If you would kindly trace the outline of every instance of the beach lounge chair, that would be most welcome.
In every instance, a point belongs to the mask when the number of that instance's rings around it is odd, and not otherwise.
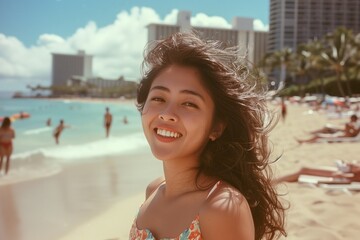
[[[326,177],[315,176],[309,175],[300,175],[298,182],[302,184],[306,184],[312,187],[318,187],[332,191],[342,191],[346,193],[352,195],[354,191],[355,192],[360,192],[360,182],[351,182],[346,179],[342,178]]]
[[[318,184],[319,187],[330,190],[340,190],[350,194],[352,194],[352,191],[360,191],[360,182],[350,182],[352,183],[344,184],[340,184],[322,183]]]
[[[321,138],[317,139],[316,142],[323,143],[334,143],[339,142],[337,143],[346,142],[360,142],[360,134],[356,135],[358,136],[352,137],[335,137]]]

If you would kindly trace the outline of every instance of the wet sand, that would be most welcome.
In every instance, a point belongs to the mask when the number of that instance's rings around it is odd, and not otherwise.
[[[120,156],[105,156],[61,165],[63,170],[54,175],[36,179],[4,184],[0,184],[0,239],[23,240],[49,240],[58,239],[63,235],[74,230],[80,225],[97,216],[116,203],[130,197],[142,194],[148,182],[159,175],[161,170],[161,164],[158,160],[152,159],[147,148],[140,151],[127,153]]]

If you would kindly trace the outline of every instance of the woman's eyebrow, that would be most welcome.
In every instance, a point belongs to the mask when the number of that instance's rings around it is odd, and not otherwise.
[[[192,90],[184,89],[185,90],[181,90],[180,93],[193,95],[194,96],[199,98],[203,101],[205,101],[204,97],[200,94],[197,92]],[[150,90],[150,91],[155,90],[160,90],[165,91],[170,93],[170,89],[166,87],[157,85],[158,86],[153,86]]]
[[[198,97],[203,101],[205,101],[204,97],[202,95],[197,92],[190,90],[183,90],[179,92],[183,93],[188,94]]]
[[[155,90],[164,90],[162,91],[170,92],[170,89],[167,88],[163,86],[155,86],[151,87],[150,91]]]

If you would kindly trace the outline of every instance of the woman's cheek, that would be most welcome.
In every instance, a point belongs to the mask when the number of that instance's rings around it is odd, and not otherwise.
[[[149,110],[149,103],[147,99],[146,101],[143,108],[142,115],[147,114]]]

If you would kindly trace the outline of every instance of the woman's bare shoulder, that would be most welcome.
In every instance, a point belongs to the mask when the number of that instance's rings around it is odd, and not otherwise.
[[[155,179],[149,183],[146,189],[146,200],[161,184],[165,181],[164,177],[159,177]]]
[[[215,189],[211,192],[210,192],[208,197],[202,209],[204,211],[226,211],[231,210],[230,208],[236,207],[243,204],[244,200],[246,202],[245,198],[239,190],[232,186],[226,183],[222,182],[220,182]]]
[[[250,208],[246,199],[237,189],[230,185],[225,183],[220,183],[218,187],[212,192],[204,204],[199,213],[200,225],[204,238],[211,240],[212,239],[254,239],[254,225]]]

